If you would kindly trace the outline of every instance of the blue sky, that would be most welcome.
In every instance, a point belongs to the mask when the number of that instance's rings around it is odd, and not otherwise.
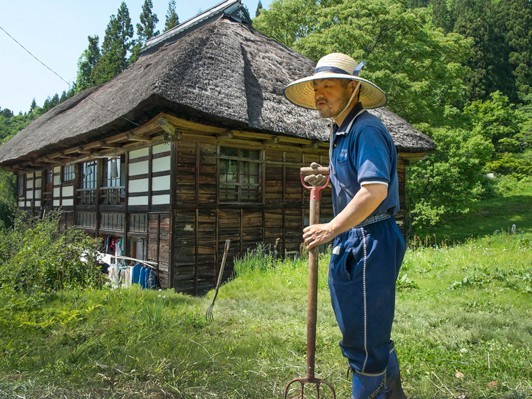
[[[69,83],[75,82],[78,59],[88,45],[88,36],[99,35],[101,45],[111,15],[116,15],[122,0],[0,0],[0,26],[45,64]],[[16,114],[28,111],[34,98],[41,107],[47,98],[67,90],[70,86],[26,52],[0,29],[0,108],[4,109],[8,108]],[[176,0],[176,9],[180,23],[222,2],[222,0]],[[153,10],[159,18],[158,29],[162,31],[168,6],[168,0],[152,0]],[[144,0],[123,0],[127,5],[133,25],[139,22],[139,17]],[[254,18],[258,0],[241,0]],[[267,9],[273,0],[261,0],[263,7]]]

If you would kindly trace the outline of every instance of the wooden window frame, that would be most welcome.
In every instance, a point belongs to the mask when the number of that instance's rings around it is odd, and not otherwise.
[[[261,151],[257,150],[220,146],[219,151],[220,172],[219,175],[219,201],[223,203],[233,202],[246,203],[259,203],[262,201],[261,188],[262,175],[261,160]]]

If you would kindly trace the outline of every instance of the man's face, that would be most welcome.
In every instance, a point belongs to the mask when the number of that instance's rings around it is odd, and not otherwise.
[[[351,81],[343,79],[322,79],[313,81],[314,87],[314,94],[316,107],[322,118],[335,118],[346,106],[354,89],[354,85]]]

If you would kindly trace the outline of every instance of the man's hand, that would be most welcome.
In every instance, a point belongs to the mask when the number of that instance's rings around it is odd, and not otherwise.
[[[327,177],[322,174],[318,173],[308,175],[304,177],[304,181],[308,184],[314,186],[322,186],[326,183],[327,179]],[[312,162],[310,166],[311,168],[316,170],[316,172],[318,172],[318,168],[322,167],[321,166],[321,165],[315,162]]]
[[[303,231],[303,237],[305,246],[309,250],[315,247],[326,243],[332,240],[336,236],[332,230],[332,226],[329,222],[324,224],[314,224],[306,227]]]

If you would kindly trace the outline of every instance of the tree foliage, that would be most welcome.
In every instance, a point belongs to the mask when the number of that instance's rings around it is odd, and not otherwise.
[[[94,73],[94,70],[100,58],[101,54],[99,46],[99,38],[96,34],[95,36],[88,36],[88,46],[81,56],[78,62],[78,70],[76,84],[76,90],[80,91],[93,86],[96,84]]]
[[[454,214],[467,212],[470,205],[488,193],[485,173],[510,174],[520,177],[530,175],[531,108],[526,100],[519,106],[512,105],[517,98],[527,98],[530,68],[526,68],[530,46],[525,23],[529,21],[530,3],[526,0],[502,0],[497,2],[489,0],[414,0],[403,2],[388,0],[276,0],[253,21],[259,30],[316,61],[325,54],[338,51],[368,62],[362,76],[379,85],[387,94],[390,108],[433,138],[438,149],[424,160],[410,165],[407,186],[414,228],[435,224]]]
[[[98,84],[104,83],[111,79],[121,72],[125,70],[129,64],[129,57],[131,53],[133,44],[132,40],[133,36],[133,27],[126,3],[122,2],[119,8],[116,16],[112,15],[109,23],[106,29],[101,51],[101,56],[98,60],[93,70],[94,82]]]
[[[15,204],[15,176],[7,171],[0,170],[0,229],[5,228],[12,226],[13,221],[12,216],[14,212]]]
[[[142,7],[142,11],[140,15],[140,23],[136,23],[137,33],[137,40],[135,38],[132,52],[131,61],[133,62],[138,59],[141,49],[145,45],[146,41],[160,33],[156,30],[156,26],[159,20],[157,16],[153,11],[153,5],[151,0],[145,0]]]
[[[463,66],[472,42],[459,35],[444,33],[433,26],[428,9],[407,9],[402,3],[391,0],[363,0],[320,2],[309,0],[276,1],[254,21],[261,30],[315,60],[330,52],[343,52],[368,63],[362,76],[373,81],[387,93],[389,100],[389,107],[412,123],[428,121],[442,125],[445,105],[463,106],[467,97],[467,89],[464,79],[469,69]]]
[[[460,128],[434,128],[430,133],[437,144],[437,149],[425,159],[410,165],[408,176],[408,202],[411,206],[410,212],[413,218],[413,226],[418,229],[428,225],[433,225],[441,221],[445,216],[460,213],[467,213],[471,204],[481,199],[485,189],[483,184],[485,176],[484,169],[487,162],[492,158],[493,146],[478,133]]]
[[[501,0],[499,4],[500,10],[500,14],[504,19],[506,31],[506,38],[509,48],[509,62],[512,68],[512,76],[515,80],[516,95],[522,103],[532,104],[532,93],[531,89],[532,81],[532,36],[530,27],[532,26],[532,3],[528,0]]]
[[[179,19],[178,15],[176,11],[176,5],[175,0],[170,0],[168,6],[168,8],[165,19],[165,25],[164,30],[165,32],[171,29],[179,24]]]

